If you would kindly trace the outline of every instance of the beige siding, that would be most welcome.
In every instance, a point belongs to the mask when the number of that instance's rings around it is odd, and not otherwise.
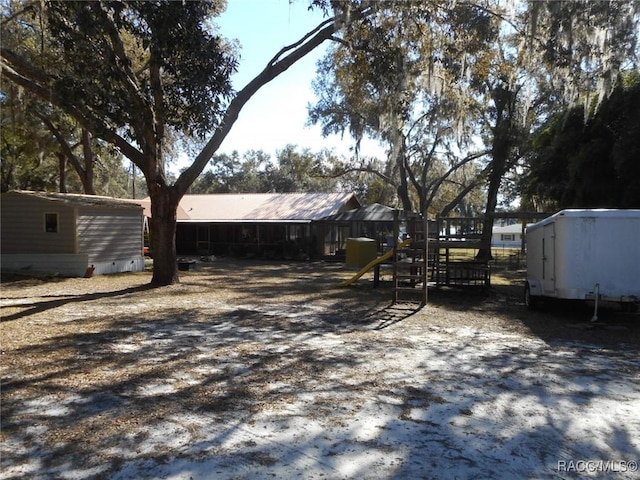
[[[142,233],[143,223],[142,211],[132,210],[123,210],[104,208],[80,208],[78,214],[78,252],[87,254],[91,263],[137,258],[142,255],[143,243]]]
[[[74,209],[59,202],[50,202],[35,198],[27,198],[4,193],[1,204],[1,246],[3,254],[18,254],[22,253],[45,254],[57,253],[64,254],[75,254],[75,230]],[[45,232],[44,213],[58,213],[58,233]]]

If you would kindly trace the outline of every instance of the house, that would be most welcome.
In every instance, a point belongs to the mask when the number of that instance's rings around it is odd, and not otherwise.
[[[492,232],[491,246],[495,248],[521,248],[523,245],[524,233],[524,229],[521,223],[502,226],[494,226]]]
[[[360,203],[354,193],[241,193],[237,194],[218,194],[184,195],[179,204],[176,231],[176,248],[178,255],[230,255],[244,257],[299,259],[319,256],[322,252],[323,244],[312,222],[324,217],[359,207]]]
[[[16,272],[70,276],[82,276],[144,270],[143,245],[143,208],[138,204],[108,197],[87,195],[21,191],[10,191],[0,196],[1,208],[1,267],[3,272]]]

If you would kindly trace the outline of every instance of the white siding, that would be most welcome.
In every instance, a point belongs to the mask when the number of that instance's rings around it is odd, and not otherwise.
[[[492,236],[492,241],[491,243],[492,247],[516,248],[520,248],[522,244],[522,236],[520,233],[514,234],[508,234],[494,233]],[[516,239],[512,240],[506,240],[504,235],[511,235]]]
[[[90,266],[93,270],[93,275],[100,275],[129,272],[143,272],[145,267],[144,258],[141,254],[136,257],[138,258],[122,259],[116,261],[94,262],[90,263]]]
[[[56,275],[72,277],[85,276],[88,266],[87,255],[77,254],[5,254],[4,250],[1,256],[2,272],[17,273],[28,275],[34,274],[45,275]]]
[[[610,299],[633,296],[640,297],[640,249],[640,210],[564,210],[527,229],[527,279],[530,284],[544,286],[538,293],[564,299],[583,299],[597,290],[602,297]]]

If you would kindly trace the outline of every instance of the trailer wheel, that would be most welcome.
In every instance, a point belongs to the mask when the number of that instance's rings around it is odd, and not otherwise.
[[[524,302],[526,307],[531,310],[535,310],[540,306],[541,300],[538,296],[531,295],[531,291],[528,281],[525,285],[524,296]]]

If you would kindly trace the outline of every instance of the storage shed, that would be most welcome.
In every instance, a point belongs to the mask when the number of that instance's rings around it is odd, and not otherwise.
[[[143,245],[143,208],[138,204],[108,197],[86,195],[23,191],[12,191],[1,195],[1,267],[3,272],[14,272],[79,276],[144,270]]]

